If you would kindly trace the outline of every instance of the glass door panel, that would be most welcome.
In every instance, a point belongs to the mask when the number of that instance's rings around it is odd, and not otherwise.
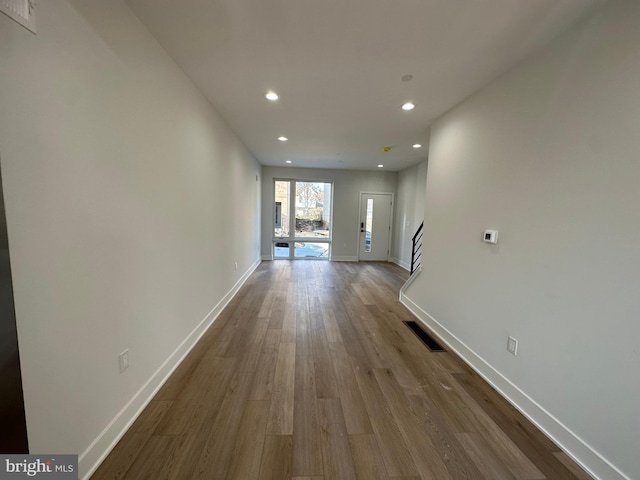
[[[281,258],[279,259],[286,258],[286,259],[290,258],[290,252],[289,243],[287,242],[275,242],[274,245],[274,258]]]
[[[372,239],[373,221],[373,203],[374,203],[372,198],[368,198],[366,208],[365,231],[365,252],[367,253],[371,252],[372,245],[371,243]]]
[[[279,238],[289,237],[290,227],[290,217],[289,213],[290,209],[290,188],[291,186],[289,181],[275,181],[275,208],[274,237]]]
[[[294,258],[328,258],[329,248],[329,243],[321,243],[313,242],[315,243],[305,242],[295,242]]]
[[[312,238],[316,237],[325,238],[329,238],[330,234],[331,196],[331,183],[298,181],[295,182],[296,194],[296,201],[295,210],[296,214],[295,229],[295,236],[298,238]]]
[[[274,218],[273,259],[287,258],[294,259],[310,258],[329,259],[331,236],[332,192],[332,183],[317,181],[277,180],[274,183]]]

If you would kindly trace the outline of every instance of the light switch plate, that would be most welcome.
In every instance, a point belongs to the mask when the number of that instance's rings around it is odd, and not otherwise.
[[[129,351],[130,350],[126,349],[119,356],[119,369],[120,373],[122,373],[129,368]]]

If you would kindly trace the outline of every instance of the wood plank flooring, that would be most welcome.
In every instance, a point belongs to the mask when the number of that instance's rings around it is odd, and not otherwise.
[[[402,480],[589,480],[589,476],[451,352],[430,352],[402,322],[414,318],[397,300],[399,289],[408,276],[403,269],[388,263],[345,263],[318,261],[264,261],[93,475],[93,480],[112,479],[373,480],[391,479]]]

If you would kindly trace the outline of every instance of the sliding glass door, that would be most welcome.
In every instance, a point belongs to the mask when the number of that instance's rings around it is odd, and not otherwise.
[[[331,235],[332,183],[322,181],[281,180],[274,180],[274,224],[273,255],[274,259],[328,259],[330,255]]]

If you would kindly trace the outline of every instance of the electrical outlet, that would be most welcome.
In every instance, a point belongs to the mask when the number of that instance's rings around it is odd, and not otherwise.
[[[486,230],[484,233],[483,240],[484,242],[492,244],[497,244],[498,242],[498,234],[499,232],[495,230]]]
[[[120,373],[122,373],[129,368],[129,351],[130,350],[126,349],[119,355],[119,369]]]
[[[235,269],[237,272],[238,265],[237,261],[236,263],[235,261]]]
[[[508,337],[507,347],[507,351],[514,355],[515,356],[517,355],[518,345],[518,340],[511,336]]]

